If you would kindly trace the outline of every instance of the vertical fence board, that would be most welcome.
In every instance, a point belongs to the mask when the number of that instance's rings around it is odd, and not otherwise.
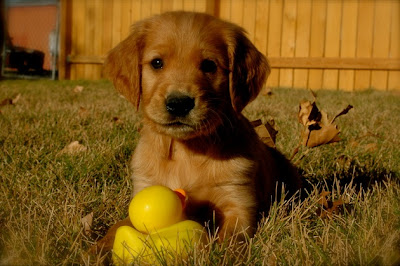
[[[160,14],[162,11],[162,1],[160,0],[152,0],[151,12],[151,16],[152,15]]]
[[[283,10],[282,33],[282,44],[280,57],[294,57],[296,36],[296,31],[297,9],[297,1],[293,0],[285,0]],[[281,69],[280,72],[279,87],[293,87],[293,69]]]
[[[339,57],[340,53],[340,40],[341,36],[342,14],[342,1],[339,0],[333,1],[332,0],[327,2],[327,15],[325,45],[325,57]],[[329,89],[338,89],[339,70],[324,70],[323,77],[323,82],[322,87]]]
[[[105,20],[103,16],[104,5],[104,1],[102,0],[94,0],[94,18],[96,22],[94,25],[96,25],[96,27],[94,31],[93,54],[93,55],[100,56],[103,54],[103,45],[104,31],[105,27],[104,22]],[[93,74],[92,79],[96,80],[101,78],[102,73],[102,69],[101,66],[97,65],[93,65]]]
[[[391,17],[392,15],[391,28],[391,32],[390,53],[389,57],[392,58],[400,58],[400,1],[393,1],[391,10],[392,10]],[[400,90],[400,71],[389,71],[388,82],[388,89],[391,90]]]
[[[267,29],[268,21],[269,6],[269,2],[265,0],[258,0],[257,3],[256,9],[255,24],[255,31],[254,42],[256,46],[262,53],[266,55],[267,53],[267,43],[268,33]]]
[[[277,0],[271,0],[270,3],[269,13],[268,38],[268,56],[273,57],[279,57],[281,53],[281,49],[282,19],[283,1]],[[280,69],[272,69],[269,79],[267,83],[269,87],[275,87],[279,86],[279,81]]]
[[[391,7],[391,3],[387,1],[380,2],[375,2],[374,30],[373,53],[373,57],[382,58],[388,57],[389,51],[390,37]],[[387,71],[382,71],[372,71],[371,78],[371,87],[376,89],[387,90],[387,78],[388,74]]]
[[[121,40],[121,35],[122,31],[121,24],[121,20],[122,2],[120,1],[112,1],[113,5],[113,9],[112,10],[113,14],[112,21],[113,26],[112,37],[112,46],[115,47]],[[74,1],[78,1],[80,0],[76,0]]]
[[[165,12],[173,10],[173,5],[172,0],[165,1],[163,0],[156,0],[161,3],[161,12]]]
[[[141,8],[142,10],[142,5],[141,0],[132,0],[131,3],[132,9],[130,21],[131,26],[136,22],[142,18],[141,13],[142,15]]]
[[[256,19],[255,21],[256,15],[257,0],[251,0],[249,1],[245,1],[243,5],[242,12],[243,13],[242,26],[244,27],[248,34],[248,36],[253,43],[254,43],[255,39],[255,29]],[[249,18],[253,18],[254,19],[249,19]]]
[[[343,27],[342,28],[341,44],[340,51],[340,56],[343,58],[355,58],[356,44],[357,22],[357,13],[358,2],[354,1],[345,1],[343,6],[342,23]],[[339,70],[339,88],[348,91],[352,91],[354,87],[354,70]]]
[[[372,55],[373,28],[374,6],[374,2],[371,0],[362,0],[359,2],[358,13],[357,32],[357,36],[356,57],[361,58],[370,58]],[[371,78],[371,70],[355,70],[354,90],[366,89],[370,88],[371,84],[370,82]]]
[[[312,9],[311,27],[310,46],[310,57],[323,57],[324,53],[325,40],[326,10],[327,3],[326,0],[313,0]],[[310,69],[309,74],[309,82],[308,86],[312,89],[322,89],[322,84],[323,70]]]
[[[267,0],[258,0],[256,3],[255,25],[254,36],[254,42],[257,48],[265,55],[267,55],[268,27],[267,29],[268,25],[269,18],[268,13],[269,15],[269,1]]]
[[[295,57],[309,57],[310,41],[311,15],[311,0],[298,0],[297,7],[297,17],[296,34]],[[308,87],[308,69],[295,69],[294,72],[293,82],[293,86],[304,89]]]
[[[183,8],[184,0],[170,0],[173,1],[173,10],[183,10]]]
[[[195,0],[184,0],[183,3],[183,10],[190,11],[194,11],[195,9]]]
[[[224,20],[230,20],[231,14],[231,0],[220,0],[220,18]]]
[[[58,58],[58,62],[59,79],[65,80],[70,77],[70,68],[67,62],[67,56],[69,55],[71,47],[71,40],[72,34],[71,27],[74,21],[72,20],[71,11],[72,7],[71,3],[66,0],[60,0],[60,30],[59,34],[60,48],[60,52]]]
[[[140,10],[141,10],[140,15],[140,19],[143,19],[151,16],[152,14],[152,3],[153,1],[149,0],[151,1],[141,1]]]
[[[195,2],[194,11],[199,12],[207,12],[207,0],[196,0]]]
[[[121,40],[125,38],[129,34],[130,30],[131,20],[131,15],[132,11],[131,6],[131,1],[127,0],[123,0],[121,6],[121,18],[120,16],[121,24]]]
[[[73,13],[75,18],[76,22],[72,29],[73,33],[73,40],[75,44],[73,47],[73,50],[71,50],[71,54],[84,54],[85,38],[85,28],[81,26],[85,24],[85,1],[73,1],[72,15]],[[85,69],[85,65],[78,64],[76,65],[72,65],[71,72],[72,79],[79,79],[84,78]]]
[[[232,0],[231,3],[231,12],[229,20],[238,25],[243,26],[243,10],[244,6],[243,4],[243,0]],[[246,5],[248,4],[246,1]],[[253,1],[251,0],[248,2]]]
[[[85,33],[84,44],[84,54],[93,54],[93,52],[91,48],[93,47],[94,33],[94,23],[90,23],[85,27],[84,28]],[[95,5],[94,1],[87,1],[85,7],[85,20],[88,21],[95,21],[95,16],[94,18],[95,12]],[[95,66],[90,64],[85,64],[84,67],[84,73],[83,75],[89,79],[94,79],[94,74]]]

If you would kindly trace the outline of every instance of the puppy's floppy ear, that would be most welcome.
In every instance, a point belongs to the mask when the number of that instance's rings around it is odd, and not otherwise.
[[[104,64],[104,70],[107,76],[110,77],[116,89],[132,103],[137,109],[139,108],[141,91],[141,67],[142,53],[144,46],[145,29],[143,21],[133,25],[131,34],[114,48],[109,53]]]
[[[246,105],[257,97],[265,82],[270,72],[270,68],[267,60],[265,56],[257,50],[257,49],[246,36],[244,31],[241,27],[234,26],[231,33],[228,38],[228,50],[230,74],[229,79],[229,85],[230,95],[233,107],[236,112],[241,112]]]

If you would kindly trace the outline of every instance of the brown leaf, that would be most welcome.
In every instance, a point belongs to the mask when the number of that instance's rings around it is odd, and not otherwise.
[[[276,136],[278,132],[273,126],[274,123],[273,120],[270,120],[270,121],[266,123],[263,126],[262,124],[255,127],[255,130],[259,137],[261,141],[265,144],[270,147],[275,148],[276,146],[275,147]],[[256,122],[252,125],[257,124],[258,124],[258,119]]]
[[[317,107],[315,102],[306,101],[302,101],[299,106],[299,112],[298,116],[299,122],[305,126],[308,126],[313,125],[317,123],[321,120],[321,114],[318,108]]]
[[[272,96],[273,94],[272,89],[269,87],[267,87],[261,91],[261,95],[266,96]]]
[[[349,143],[349,146],[352,148],[356,148],[360,146],[360,145],[359,141],[355,140],[351,140]]]
[[[349,169],[353,161],[353,159],[348,156],[344,155],[340,155],[337,159],[336,157],[336,162],[339,167],[343,169]]]
[[[3,99],[0,103],[0,107],[2,107],[8,105],[12,105],[12,99],[10,98],[7,98]]]
[[[78,114],[80,118],[84,118],[83,119],[88,117],[89,116],[89,112],[87,108],[86,110],[86,108],[81,106],[79,109]]]
[[[78,142],[79,141],[74,141],[72,142],[62,149],[60,153],[63,154],[74,154],[86,151],[87,149],[87,147],[86,147]]]
[[[0,107],[2,107],[8,105],[13,105],[15,104],[20,100],[21,94],[18,94],[12,98],[7,98],[3,99],[0,103]]]
[[[310,93],[311,93],[314,99],[314,102],[317,97],[316,91],[315,93],[314,91],[310,89]]]
[[[114,117],[113,116],[112,121],[116,126],[123,126],[125,123],[123,120],[118,117]]]
[[[141,121],[137,121],[134,125],[134,127],[139,133],[141,131],[142,127],[142,122]]]
[[[250,122],[251,124],[254,128],[259,126],[262,125],[262,120],[260,119],[256,120]]]
[[[77,85],[73,90],[73,92],[77,94],[82,92],[84,88],[83,86]]]
[[[21,94],[17,94],[15,97],[11,98],[7,98],[3,99],[0,103],[0,114],[2,114],[1,108],[8,105],[14,105],[20,100]]]
[[[315,147],[321,145],[340,141],[339,135],[340,131],[334,123],[334,120],[338,117],[347,113],[353,106],[349,105],[342,111],[331,120],[329,120],[328,114],[322,110],[319,110],[315,102],[306,101],[302,101],[299,106],[299,115],[298,113],[299,122],[304,125],[304,129],[301,137],[302,139],[301,144],[308,147]]]
[[[12,104],[16,104],[20,99],[21,98],[21,94],[17,94],[12,100]]]
[[[321,192],[319,202],[318,200],[319,205],[323,205],[326,208],[330,207],[328,205],[327,196],[330,195],[331,192],[325,191],[325,190]]]
[[[308,120],[308,118],[310,114],[312,109],[312,105],[310,101],[302,101],[301,103],[300,101],[299,108],[298,117],[299,123],[300,123],[305,126],[307,126]]]
[[[348,113],[353,107],[352,105],[348,105],[347,107],[334,117],[330,123],[333,123],[336,119],[337,118],[343,115]]]
[[[368,143],[370,144],[366,144],[364,147],[364,150],[367,152],[374,152],[378,150],[378,146],[377,143]]]
[[[85,235],[89,235],[91,233],[91,229],[93,220],[93,212],[92,212],[85,216],[86,217],[81,218],[81,222],[83,226],[83,232]]]
[[[340,199],[333,201],[333,202],[327,199],[327,196],[330,195],[330,192],[324,191],[322,192],[321,193],[320,198],[318,202],[321,207],[319,207],[316,211],[316,213],[319,217],[324,218],[331,218],[333,214],[339,214],[343,212],[344,202]]]
[[[325,144],[332,143],[340,141],[340,137],[338,136],[340,132],[337,128],[337,126],[332,124],[327,124],[329,125],[323,125],[320,129],[316,130],[312,130],[306,129],[303,133],[302,140],[303,140],[302,144],[305,146],[310,147],[314,147],[319,146]]]

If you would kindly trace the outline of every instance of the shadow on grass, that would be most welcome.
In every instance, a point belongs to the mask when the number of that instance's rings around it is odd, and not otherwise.
[[[312,191],[313,187],[318,186],[322,186],[330,189],[331,188],[338,185],[343,188],[343,187],[352,185],[357,191],[371,189],[374,185],[391,180],[400,185],[400,179],[397,173],[393,171],[384,168],[361,165],[354,161],[350,161],[347,165],[343,166],[338,169],[332,169],[331,173],[328,172],[325,176],[316,176],[312,178],[307,178],[307,171],[303,169],[299,168],[299,173],[303,180],[303,189],[307,191]]]

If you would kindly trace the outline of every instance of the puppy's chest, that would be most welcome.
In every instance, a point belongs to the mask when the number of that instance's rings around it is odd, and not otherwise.
[[[175,145],[166,155],[165,150],[153,150],[153,156],[150,158],[138,151],[134,158],[134,174],[141,179],[147,179],[148,183],[162,184],[172,188],[193,188],[207,186],[220,186],[237,183],[248,182],[252,178],[255,167],[254,162],[241,156],[225,159],[218,159],[208,154],[195,153],[180,145]],[[146,162],[142,160],[146,157],[151,160]]]

